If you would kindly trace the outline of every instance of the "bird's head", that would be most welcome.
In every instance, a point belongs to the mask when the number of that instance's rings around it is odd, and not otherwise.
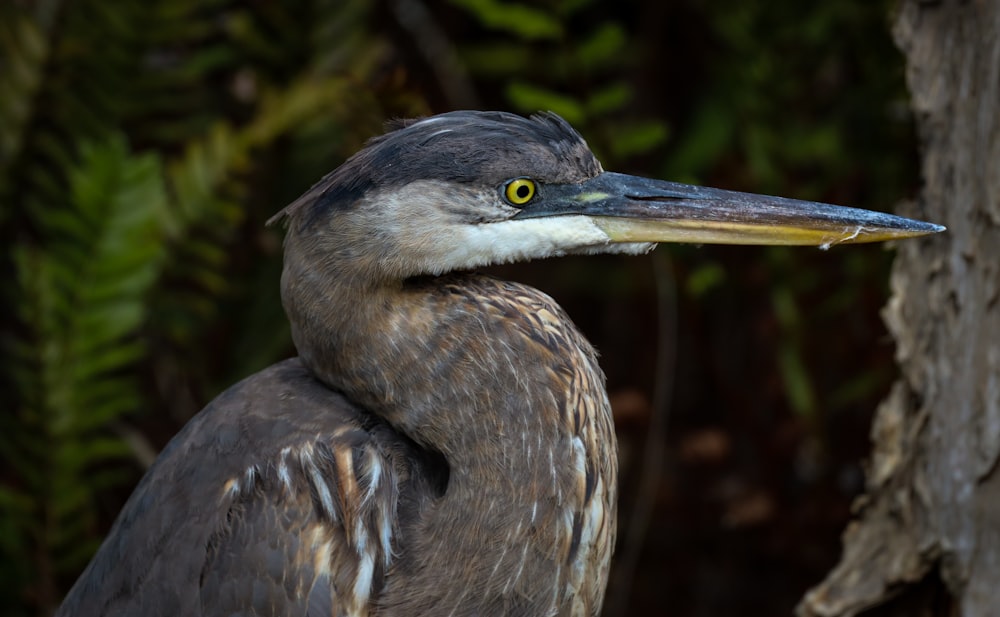
[[[922,235],[944,230],[941,226],[871,211],[687,185],[604,171],[582,137],[565,120],[552,113],[526,118],[509,113],[460,111],[397,124],[391,131],[375,139],[276,216],[289,218],[288,251],[305,252],[313,259],[355,265],[352,275],[371,280],[396,280],[492,264],[570,254],[646,252],[657,242],[810,245],[825,247],[840,243],[871,242]]]

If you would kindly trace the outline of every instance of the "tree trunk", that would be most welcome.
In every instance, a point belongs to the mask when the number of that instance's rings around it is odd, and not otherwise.
[[[910,204],[908,214],[947,225],[949,231],[929,239],[901,243],[891,282],[893,295],[883,314],[895,338],[902,377],[879,409],[872,430],[874,449],[868,475],[868,494],[857,503],[858,520],[845,531],[843,559],[822,584],[807,594],[797,610],[801,617],[883,615],[986,617],[1000,615],[1000,420],[1000,146],[1000,3],[995,0],[902,0],[893,34],[907,57],[907,75],[922,148],[923,189],[917,204]]]

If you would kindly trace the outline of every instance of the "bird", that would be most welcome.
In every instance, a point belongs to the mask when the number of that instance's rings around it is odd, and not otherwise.
[[[601,611],[616,535],[617,447],[609,402],[596,352],[553,298],[531,287],[477,273],[483,266],[572,254],[644,254],[661,242],[817,245],[878,241],[936,233],[944,227],[878,212],[688,185],[605,171],[579,132],[554,112],[525,117],[507,112],[460,111],[395,122],[274,217],[286,225],[281,295],[297,354],[230,387],[191,419],[161,452],[121,511],[105,540],[58,610],[58,616],[134,615],[345,616],[597,616]]]

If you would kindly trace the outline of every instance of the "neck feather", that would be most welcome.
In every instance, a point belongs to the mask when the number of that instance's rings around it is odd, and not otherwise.
[[[444,456],[450,471],[446,494],[428,505],[401,533],[414,544],[400,548],[397,579],[387,587],[386,614],[454,609],[454,614],[568,614],[584,606],[584,614],[595,614],[600,608],[614,534],[617,451],[603,379],[592,348],[551,298],[529,287],[473,275],[367,285],[341,273],[308,274],[286,258],[284,297],[300,356],[317,377],[419,444]],[[418,598],[402,589],[437,589]],[[442,581],[469,581],[474,585],[442,585]]]

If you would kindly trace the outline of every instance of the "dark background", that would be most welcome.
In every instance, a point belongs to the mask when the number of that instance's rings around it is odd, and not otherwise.
[[[388,118],[470,108],[560,112],[582,132],[609,170],[890,211],[915,190],[915,147],[899,55],[888,34],[890,3],[863,1],[552,0],[528,5],[490,0],[235,2],[216,0],[16,0],[0,5],[0,219],[4,411],[0,423],[0,603],[10,615],[45,615],[54,608],[92,554],[146,465],[186,420],[228,385],[293,352],[278,296],[281,232],[263,222],[364,143]],[[601,352],[622,444],[623,494],[617,570],[606,611],[615,615],[785,615],[835,562],[852,500],[861,490],[870,416],[894,377],[893,350],[878,316],[886,297],[890,252],[877,246],[812,249],[663,246],[651,257],[566,259],[496,268],[497,273],[538,286],[557,298]],[[633,519],[637,502],[649,506],[648,526]]]

